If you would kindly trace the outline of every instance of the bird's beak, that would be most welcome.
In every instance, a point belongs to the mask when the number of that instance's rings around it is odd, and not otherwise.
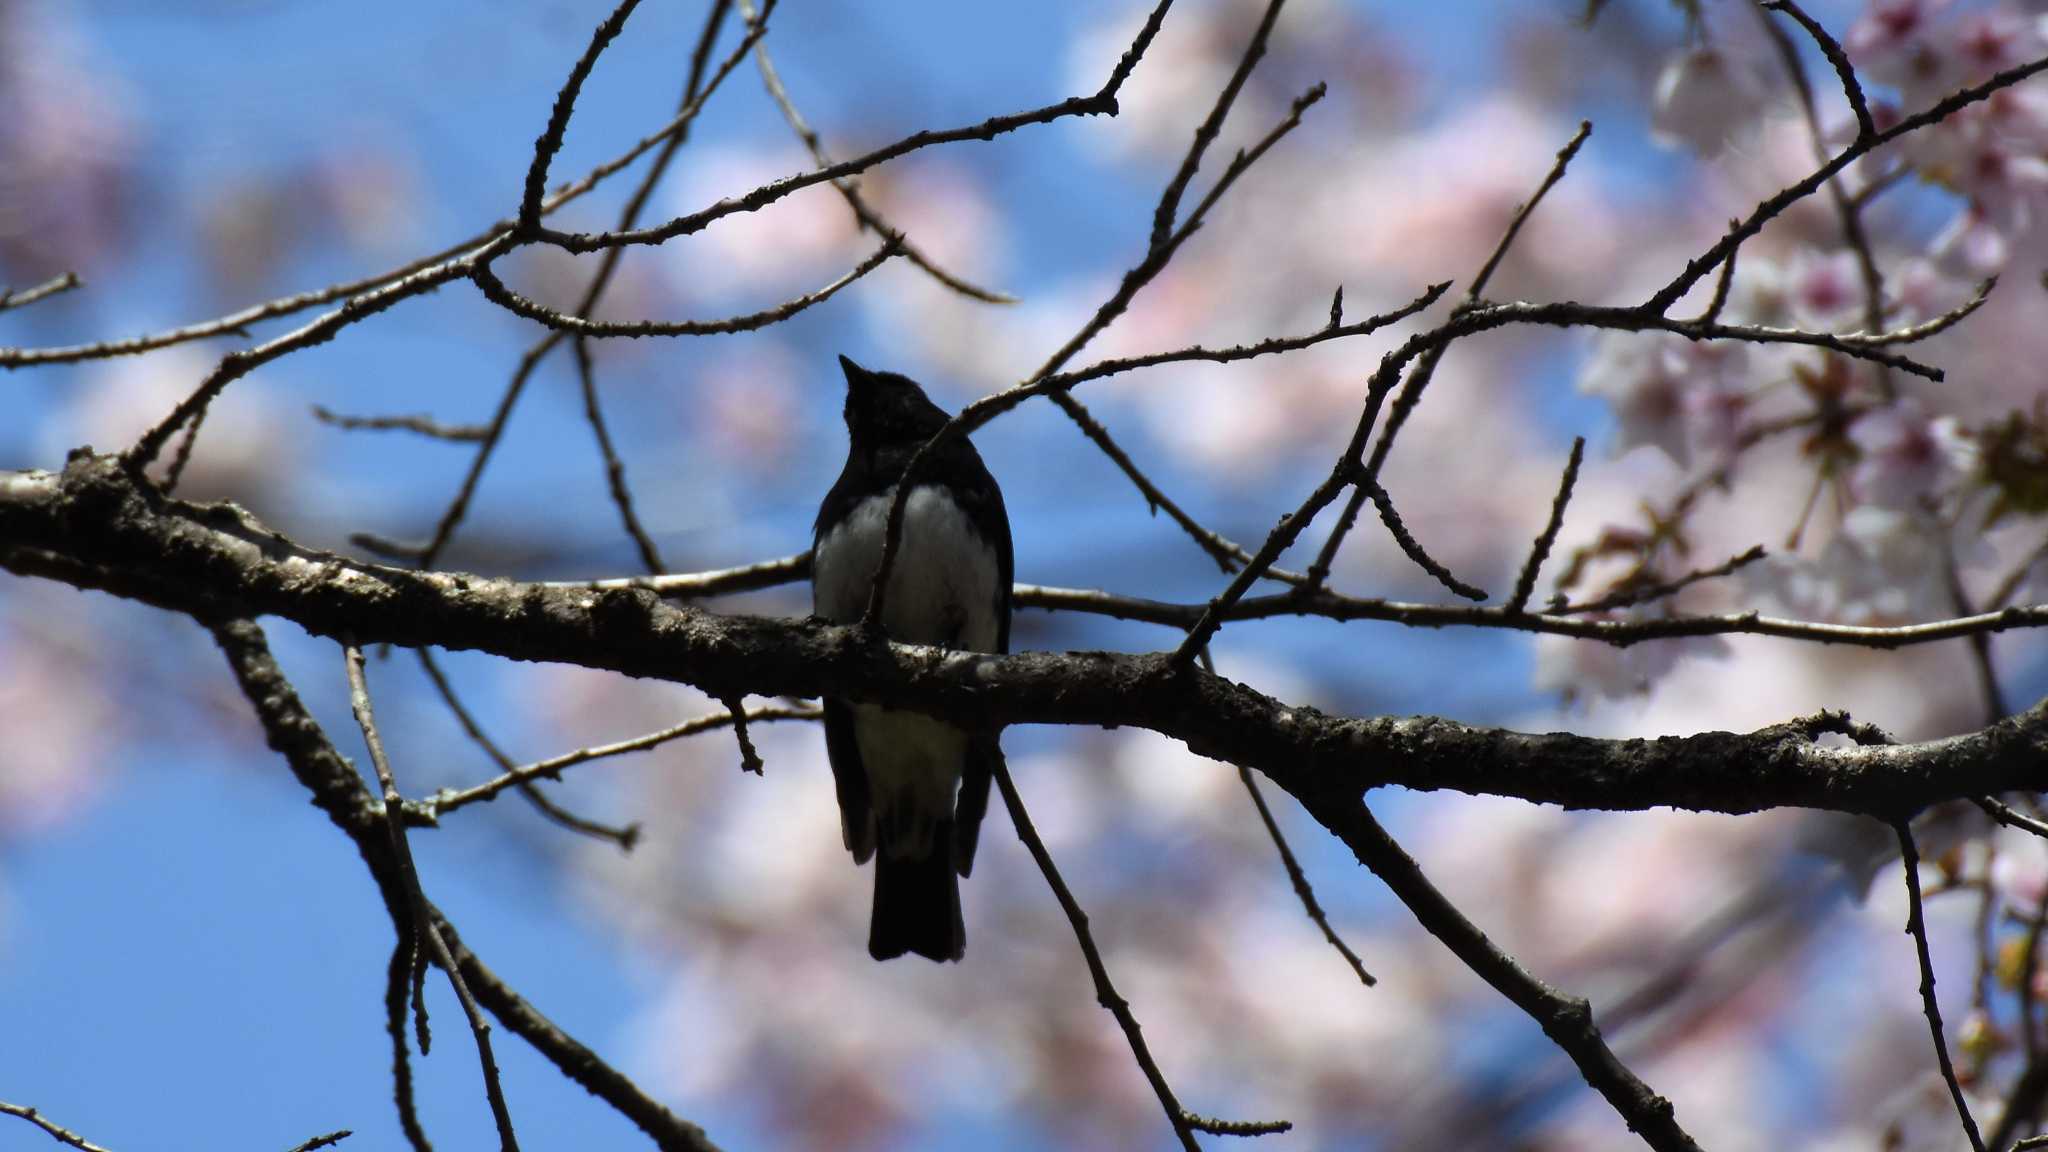
[[[849,386],[866,381],[871,374],[844,354],[838,357]]]

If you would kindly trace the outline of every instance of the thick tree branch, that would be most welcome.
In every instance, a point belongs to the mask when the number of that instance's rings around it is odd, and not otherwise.
[[[1160,655],[1032,653],[1002,657],[878,643],[852,627],[711,613],[667,604],[642,589],[588,589],[381,567],[301,548],[230,505],[198,506],[164,499],[139,483],[114,458],[80,455],[63,474],[17,473],[0,482],[0,566],[108,591],[202,618],[281,614],[313,633],[375,643],[481,650],[516,659],[562,662],[694,685],[713,697],[838,695],[990,725],[1031,723],[1143,727],[1181,740],[1200,755],[1259,770],[1298,798],[1334,791],[1352,795],[1383,785],[1503,795],[1579,808],[1636,809],[1659,806],[1737,813],[1787,806],[1824,808],[1896,820],[1942,800],[2048,788],[2048,705],[1967,735],[1917,744],[1838,748],[1815,744],[1816,723],[1650,740],[1612,740],[1478,728],[1439,718],[1349,718],[1294,706]],[[332,800],[345,815],[372,803],[356,783]]]

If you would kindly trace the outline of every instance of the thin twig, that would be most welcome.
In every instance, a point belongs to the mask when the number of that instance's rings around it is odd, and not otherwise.
[[[434,1152],[419,1117],[407,1032],[407,990],[415,984],[418,931],[409,919],[399,921],[399,933],[389,962],[385,995],[385,1024],[392,1048],[393,1099],[403,1133],[415,1152]],[[425,1014],[423,1010],[414,1012],[414,1019],[424,1022]]]
[[[757,69],[767,93],[780,110],[786,122],[820,168],[835,163],[818,134],[795,107],[763,42],[755,44],[754,53]],[[943,268],[918,248],[907,243],[903,247],[903,258],[949,289],[964,296],[990,304],[1012,304],[1017,302],[1015,297],[977,285]],[[884,234],[902,231],[888,223],[868,202],[854,180],[834,180],[832,185],[845,201],[862,229]],[[752,0],[739,0],[741,13],[750,20],[754,19]]]
[[[1869,137],[1876,131],[1859,85],[1843,50],[1821,26],[1791,0],[1769,0],[1757,10],[1767,35],[1772,39],[1797,94],[1816,162],[1824,164],[1828,161],[1829,139],[1818,109],[1815,93],[1797,48],[1783,28],[1762,13],[1772,10],[1787,13],[1807,31],[1836,69],[1858,121],[1858,141]],[[1850,194],[1838,176],[1829,178],[1826,187],[1837,214],[1845,242],[1855,256],[1864,288],[1864,325],[1874,332],[1883,326],[1885,292],[1882,274],[1861,218],[1861,204]],[[1887,374],[1879,372],[1879,388],[1889,400],[1896,390]]]
[[[1576,134],[1557,152],[1554,163],[1529,199],[1518,205],[1507,227],[1468,288],[1463,302],[1468,306],[1478,304],[1489,281],[1536,207],[1560,179],[1592,131],[1591,121],[1582,120]],[[1308,569],[1308,589],[1321,589],[1330,575],[1338,551],[1357,522],[1365,500],[1372,494],[1373,484],[1353,484],[1353,492]],[[1447,348],[1447,344],[1428,350],[1410,372],[1405,395],[1419,396],[1427,388]],[[1398,408],[1390,432],[1406,419],[1406,413]]]
[[[1799,23],[1814,41],[1837,75],[1858,126],[1858,138],[1869,137],[1877,132],[1866,98],[1845,51],[1820,23],[1803,10],[1794,0],[1764,0],[1763,8],[1784,13]]]
[[[402,814],[403,802],[373,717],[360,648],[352,644],[343,647],[352,709],[367,745],[383,794],[384,819],[390,838],[392,855],[417,920],[419,934],[448,977],[470,1025],[477,1046],[486,1092],[500,1139],[501,1152],[517,1152],[518,1145],[490,1042],[491,1026],[472,995],[431,916],[412,859]]]
[[[83,1152],[108,1152],[108,1150],[87,1140],[83,1137],[46,1119],[33,1107],[18,1105],[0,1101],[0,1113],[24,1119],[38,1127],[57,1141]]]
[[[1326,939],[1347,963],[1366,987],[1373,987],[1378,982],[1366,969],[1357,953],[1338,935],[1316,897],[1313,888],[1265,799],[1253,773],[1247,767],[1239,766],[1240,779],[1253,803],[1262,823],[1280,856],[1283,866],[1306,915],[1320,928]],[[1203,669],[1213,675],[1216,670],[1211,653],[1205,649],[1200,658]]]
[[[1155,249],[1166,243],[1174,227],[1174,220],[1183,194],[1195,175],[1208,148],[1218,136],[1240,91],[1261,58],[1285,0],[1269,0],[1232,74],[1219,92],[1209,113],[1197,128],[1177,170],[1164,188],[1156,205],[1148,245]]]
[[[1036,395],[1065,389],[1054,377],[1067,362],[1126,310],[1138,292],[1166,267],[1185,240],[1200,228],[1207,214],[1234,183],[1284,137],[1298,127],[1307,110],[1325,97],[1326,86],[1319,83],[1295,99],[1286,116],[1252,147],[1238,153],[1213,186],[1163,244],[1152,246],[1141,261],[1124,275],[1117,289],[1066,343],[1056,350],[1026,382],[968,405],[928,440],[905,466],[904,479],[896,488],[864,620],[870,623],[880,619],[891,570],[900,547],[904,514],[914,481],[935,450]]]
[[[353,1134],[351,1130],[344,1129],[313,1137],[292,1148],[287,1152],[311,1152],[338,1144]]]
[[[1262,821],[1280,856],[1293,888],[1307,915],[1320,928],[1329,944],[1339,953],[1366,987],[1376,986],[1377,981],[1364,966],[1362,960],[1334,929],[1316,897],[1313,889],[1270,809],[1250,769],[1240,766],[1240,777],[1257,810]]]
[[[750,736],[748,728],[749,714],[745,708],[743,698],[738,696],[723,700],[741,756],[741,770],[757,775],[764,775],[765,767]]]
[[[2010,713],[2011,709],[1994,663],[1990,635],[1977,632],[1966,639],[1979,691],[1985,723],[1995,723]],[[1944,532],[1942,541],[1944,575],[1955,616],[1966,616],[1974,614],[1973,604],[1963,584],[1951,539]]]
[[[643,830],[638,822],[617,827],[583,817],[564,808],[548,797],[530,777],[505,778],[518,772],[517,764],[487,733],[459,696],[429,649],[420,647],[417,652],[421,666],[443,702],[464,732],[498,767],[506,783],[491,791],[493,795],[507,785],[516,785],[524,798],[547,819],[574,832],[614,844],[624,852],[632,852]]]
[[[2048,69],[2048,57],[2001,71],[1978,84],[1957,91],[1916,114],[1904,118],[1887,130],[1860,138],[1803,179],[1785,187],[1757,205],[1750,214],[1701,255],[1689,261],[1683,270],[1650,298],[1645,307],[1663,313],[1726,258],[1736,248],[1795,203],[1806,198],[1858,158],[1890,142],[1943,121],[1960,110]]]
[[[552,309],[513,291],[498,278],[487,260],[479,262],[467,273],[486,298],[502,308],[555,330],[585,337],[609,337],[696,336],[749,331],[781,322],[834,295],[900,253],[901,236],[890,235],[878,249],[850,271],[821,288],[757,312],[709,321],[600,321]]]
[[[1729,575],[1765,558],[1768,554],[1763,545],[1756,545],[1717,565],[1695,569],[1668,581],[1633,584],[1591,601],[1558,605],[1550,610],[1555,615],[1599,613],[1665,599],[1695,584]]]
[[[312,414],[320,422],[346,430],[407,431],[427,438],[449,442],[478,442],[485,438],[489,427],[478,424],[443,424],[426,415],[372,416],[354,416],[333,412],[322,405],[311,405]]]
[[[1739,249],[1731,250],[1727,260],[1723,262],[1707,307],[1698,319],[1705,323],[1714,323],[1718,320],[1729,298],[1738,263]],[[1738,225],[1739,221],[1731,219],[1728,225],[1732,228]]]
[[[1972,797],[1972,803],[2000,823],[2048,840],[2048,823],[2035,819],[1992,797]]]
[[[702,71],[731,5],[715,2],[699,35],[677,115],[659,139],[660,150],[619,213],[620,227],[635,225],[665,172],[686,142],[695,117],[753,45],[764,35],[775,0],[767,0],[745,35],[706,82]],[[441,516],[430,541],[415,557],[421,568],[431,567],[460,525],[500,441],[506,423],[534,372],[564,337],[559,330],[550,330],[526,350],[518,363],[457,492]],[[578,318],[592,315],[615,273],[622,252],[606,251],[573,312]]]
[[[1523,612],[1532,594],[1541,568],[1556,540],[1582,464],[1585,441],[1583,437],[1574,437],[1573,445],[1545,526],[1536,538],[1522,567],[1505,610],[1511,614]]]
[[[25,289],[0,289],[0,312],[32,305],[50,297],[82,287],[83,281],[75,272],[66,272],[49,280]]]
[[[621,228],[608,233],[568,233],[539,229],[538,238],[575,253],[625,245],[656,244],[698,231],[726,215],[757,210],[804,188],[844,179],[914,151],[943,144],[973,140],[987,141],[1021,128],[1078,115],[1113,115],[1118,111],[1117,93],[1150,45],[1173,0],[1160,0],[1114,68],[1103,87],[1090,96],[1076,96],[1028,111],[991,117],[976,124],[941,130],[922,130],[862,155],[769,183],[741,196],[722,200],[707,208],[651,228]]]
[[[594,30],[590,42],[556,95],[547,125],[536,141],[534,155],[529,166],[517,217],[519,232],[530,234],[540,227],[541,206],[548,170],[554,156],[563,144],[567,126],[582,88],[598,58],[623,29],[624,24],[638,5],[639,0],[621,0],[610,16]]]
[[[210,411],[210,404],[204,404],[196,409],[186,424],[181,438],[159,486],[161,491],[167,494],[174,492],[190,459],[196,443],[196,439]]]
[[[657,548],[637,516],[622,462],[612,442],[599,399],[590,350],[585,336],[577,335],[570,340],[587,422],[594,433],[605,468],[608,488],[625,530],[637,548],[642,564],[652,576],[661,574],[667,568]]]
[[[1985,1152],[1985,1145],[1956,1076],[1949,1052],[1935,991],[1935,979],[1923,913],[1923,901],[1918,871],[1920,859],[1910,827],[1902,820],[1893,825],[1901,849],[1903,870],[1908,894],[1908,917],[1905,931],[1913,938],[1920,972],[1919,989],[1924,1013],[1928,1021],[1940,1069],[1973,1152]]]
[[[339,308],[272,340],[227,354],[190,395],[173,409],[172,413],[146,432],[126,454],[127,466],[138,471],[156,458],[167,439],[232,382],[285,354],[328,341],[345,327],[405,300],[466,276],[474,264],[509,247],[509,240],[502,237],[466,254],[428,266],[409,275],[347,299]]]
[[[644,750],[732,724],[736,713],[720,711],[637,737],[608,744],[592,746],[513,768],[492,780],[460,790],[443,789],[424,802],[425,809],[435,819],[474,803],[491,800],[508,788],[540,779],[558,779],[562,770],[586,762]],[[746,722],[755,723],[789,720],[806,721],[819,719],[823,713],[814,706],[767,706],[745,711]]]
[[[1523,226],[1543,199],[1561,179],[1592,131],[1591,120],[1582,120],[1577,130],[1567,143],[1557,152],[1552,166],[1529,199],[1519,204],[1496,246],[1472,282],[1469,297],[1475,301],[1483,297],[1491,277],[1517,238]]]
[[[1165,1111],[1180,1145],[1191,1152],[1200,1148],[1192,1136],[1193,1121],[1201,1118],[1209,1131],[1224,1123],[1197,1117],[1182,1107],[1144,1041],[1139,1023],[1113,985],[1088,926],[1088,917],[1068,888],[1032,822],[1004,762],[999,757],[993,773],[1014,826],[1065,913],[1091,975],[1099,1004],[1112,1014],[1123,1031],[1137,1063]],[[1286,1131],[1291,1123],[1258,1124],[1259,1131]]]
[[[1443,565],[1430,556],[1409,530],[1383,487],[1376,482],[1362,482],[1358,486],[1372,502],[1382,521],[1400,548],[1417,566],[1455,595],[1477,602],[1489,598],[1485,590],[1461,581]]]

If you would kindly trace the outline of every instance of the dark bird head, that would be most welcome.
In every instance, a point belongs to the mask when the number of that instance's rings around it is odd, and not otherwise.
[[[839,357],[848,385],[844,414],[854,452],[863,455],[905,447],[913,449],[927,441],[949,421],[949,415],[929,399],[917,383],[896,373],[870,372],[843,355]]]

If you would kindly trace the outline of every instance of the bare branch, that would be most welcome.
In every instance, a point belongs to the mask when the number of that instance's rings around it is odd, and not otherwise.
[[[480,261],[468,274],[487,298],[507,310],[555,330],[583,337],[612,337],[689,336],[731,333],[756,329],[780,322],[832,297],[900,252],[901,236],[889,236],[878,249],[850,271],[820,289],[758,312],[718,320],[665,322],[653,320],[620,322],[596,321],[550,309],[509,289],[493,272],[488,261]]]
[[[213,632],[272,749],[281,754],[296,778],[312,794],[315,805],[349,838],[366,864],[395,925],[408,924],[412,913],[392,850],[385,813],[354,768],[337,752],[273,659],[260,627],[245,618],[212,624]],[[606,1103],[650,1136],[663,1152],[717,1152],[700,1128],[680,1119],[531,1006],[468,949],[448,919],[429,904],[427,911],[435,930],[477,1000],[513,1032],[522,1037],[567,1077]]]
[[[1164,243],[1152,246],[1138,264],[1126,272],[1115,292],[1103,303],[1075,335],[1049,357],[1028,382],[969,404],[926,443],[905,467],[904,480],[897,486],[864,619],[871,624],[881,618],[890,571],[900,546],[904,512],[916,477],[935,449],[967,433],[1036,394],[1059,388],[1045,383],[1082,348],[1126,310],[1137,293],[1166,267],[1183,242],[1201,226],[1207,213],[1237,179],[1301,122],[1302,115],[1326,94],[1325,85],[1317,84],[1295,100],[1286,116],[1253,147],[1238,154],[1178,229]]]
[[[1428,932],[1446,945],[1464,964],[1531,1017],[1574,1062],[1589,1085],[1599,1092],[1638,1136],[1659,1152],[1697,1152],[1697,1145],[1676,1120],[1672,1105],[1642,1082],[1608,1049],[1586,999],[1564,995],[1533,975],[1497,946],[1430,882],[1410,856],[1383,829],[1358,797],[1347,790],[1305,797],[1307,809],[1352,850],[1359,860],[1389,887]]]
[[[1557,152],[1554,163],[1529,199],[1518,206],[1497,244],[1472,281],[1465,297],[1464,306],[1477,306],[1492,275],[1514,243],[1527,219],[1564,173],[1592,131],[1591,121],[1582,121],[1576,134]],[[1328,579],[1338,551],[1357,521],[1365,500],[1379,493],[1375,503],[1390,528],[1399,521],[1398,516],[1388,519],[1391,503],[1377,484],[1378,466],[1370,470],[1371,483],[1353,483],[1353,493],[1308,570],[1307,588],[1320,589]],[[1398,402],[1377,458],[1383,460],[1392,438],[1427,387],[1447,348],[1447,344],[1428,349],[1410,372],[1402,398],[1406,406]],[[1420,553],[1403,544],[1412,560]],[[1399,544],[1405,537],[1398,532],[1395,538]]]
[[[608,488],[614,504],[619,511],[623,527],[636,546],[643,566],[653,575],[660,575],[667,568],[657,548],[637,516],[622,462],[612,442],[599,399],[590,350],[585,336],[578,335],[571,338],[572,351],[587,421],[595,436],[605,468]]]
[[[546,127],[536,141],[534,155],[527,173],[517,217],[519,232],[530,234],[540,228],[541,204],[548,170],[554,156],[562,146],[568,123],[581,90],[598,58],[623,29],[624,24],[640,0],[621,0],[610,16],[594,30],[590,43],[575,64],[556,97]]]
[[[1858,140],[1875,135],[1876,129],[1865,96],[1845,51],[1820,23],[1803,10],[1794,0],[1764,0],[1763,7],[1769,10],[1784,13],[1796,21],[1814,41],[1837,75],[1858,126]]]
[[[18,1105],[0,1101],[0,1114],[14,1116],[26,1120],[42,1130],[58,1142],[84,1152],[108,1152],[108,1150],[87,1140],[76,1133],[62,1127],[44,1117],[33,1107]]]
[[[1005,764],[998,758],[993,775],[1018,834],[1043,875],[1069,921],[1092,978],[1098,1002],[1113,1015],[1124,1034],[1138,1064],[1160,1102],[1182,1147],[1193,1152],[1200,1147],[1192,1137],[1193,1121],[1201,1121],[1206,1131],[1228,1130],[1238,1125],[1197,1117],[1182,1107],[1150,1052],[1139,1025],[1128,1004],[1115,989],[1088,926],[1088,918],[1065,883],[1030,818]],[[1285,1131],[1292,1127],[1288,1122],[1249,1124],[1243,1134]]]
[[[432,920],[412,859],[402,814],[403,802],[374,720],[359,646],[345,645],[344,656],[350,688],[351,707],[362,733],[383,791],[383,817],[391,842],[391,858],[397,865],[400,882],[411,903],[419,936],[447,975],[468,1020],[477,1047],[487,1095],[500,1138],[501,1152],[517,1152],[518,1146],[490,1041],[490,1028]],[[426,1049],[423,1008],[419,1003],[415,974],[415,999],[422,1031],[422,1051]],[[413,971],[417,973],[422,962],[415,959]]]
[[[1278,853],[1296,894],[1306,913],[1323,933],[1327,941],[1339,953],[1365,986],[1372,987],[1378,983],[1364,966],[1362,960],[1334,929],[1316,897],[1313,888],[1272,813],[1252,773],[1248,768],[1240,767],[1239,774]]]
[[[1524,610],[1533,592],[1541,567],[1555,542],[1582,463],[1585,442],[1583,437],[1574,437],[1573,445],[1545,526],[1536,539],[1523,565],[1505,610],[1510,614],[1518,614]]]
[[[126,466],[139,471],[156,457],[170,436],[211,402],[230,383],[282,355],[328,341],[347,326],[407,299],[468,275],[473,265],[498,254],[510,244],[502,237],[464,256],[436,263],[377,288],[349,298],[340,307],[295,330],[256,346],[231,352],[170,415],[146,432],[125,455]]]
[[[754,47],[754,57],[764,88],[816,165],[827,168],[834,163],[821,138],[796,108],[785,87],[764,43]],[[946,270],[915,246],[905,243],[903,257],[945,287],[964,296],[990,304],[1013,304],[1017,298],[975,284]],[[884,234],[901,233],[899,229],[890,224],[870,205],[853,180],[835,180],[832,185],[845,201],[862,229]],[[742,13],[752,20],[753,8],[751,0],[739,0]]]
[[[310,406],[312,413],[320,422],[346,430],[396,430],[412,432],[427,438],[449,442],[479,442],[487,436],[487,425],[455,425],[443,424],[426,415],[374,416],[353,416],[336,413],[318,404]]]
[[[1935,980],[1923,914],[1923,900],[1918,872],[1920,860],[1914,838],[1907,823],[1902,820],[1893,824],[1902,854],[1903,869],[1908,895],[1908,918],[1905,930],[1913,939],[1919,966],[1922,1006],[1930,1027],[1939,1066],[1968,1139],[1974,1152],[1985,1152],[1985,1145],[1956,1076],[1949,1052],[1935,992]]]
[[[1692,570],[1670,581],[1632,585],[1591,601],[1557,606],[1552,609],[1553,615],[1563,615],[1604,612],[1665,599],[1694,584],[1729,575],[1765,558],[1768,553],[1762,545],[1756,545],[1715,566]]]
[[[2048,57],[2001,71],[1981,83],[1960,90],[1883,131],[1860,138],[1800,182],[1789,185],[1758,205],[1750,214],[1701,255],[1689,261],[1682,272],[1650,298],[1645,306],[1660,313],[1665,311],[1744,242],[1797,201],[1804,199],[1857,159],[1883,145],[1946,119],[1957,111],[2048,69]]]
[[[1489,596],[1484,590],[1461,581],[1439,562],[1429,555],[1408,529],[1385,490],[1376,482],[1359,484],[1360,488],[1372,502],[1382,521],[1395,541],[1412,562],[1454,594],[1474,602],[1486,600]]]
[[[499,777],[462,790],[441,790],[421,805],[433,820],[476,802],[490,801],[507,788],[539,779],[558,779],[562,769],[590,761],[650,749],[668,742],[717,729],[734,723],[734,712],[721,711],[627,740],[587,747],[562,755],[512,768]],[[748,723],[788,720],[807,721],[821,718],[820,710],[811,706],[767,706],[745,712]]]
[[[226,613],[282,615],[313,633],[371,643],[481,650],[516,659],[570,663],[694,685],[712,696],[836,696],[921,712],[979,726],[1036,723],[1143,727],[1181,740],[1200,755],[1257,769],[1297,797],[1320,786],[1445,788],[1613,811],[1660,805],[1731,813],[1800,805],[1895,819],[1938,801],[2029,790],[2039,785],[2038,740],[2048,738],[2048,707],[2038,707],[1966,736],[1922,744],[1850,748],[1816,747],[1804,728],[1773,727],[1745,734],[1709,733],[1648,743],[1483,729],[1431,717],[1344,718],[1293,706],[1159,655],[1025,653],[1003,656],[871,643],[856,627],[711,613],[668,604],[638,588],[593,591],[371,565],[298,547],[231,506],[199,508],[157,498],[109,457],[78,456],[64,475],[14,474],[0,484],[0,565],[33,574],[48,569],[76,586],[97,588],[207,619]],[[1953,637],[1969,626],[2048,625],[2048,609],[1999,612],[1993,620],[1865,631],[1856,638],[1875,647]],[[1550,626],[1596,636],[1617,622],[1567,618]],[[1718,625],[1716,618],[1649,622],[1664,630]],[[1810,633],[1856,635],[1848,626],[1805,626]]]
[[[523,797],[548,820],[573,832],[616,845],[623,852],[630,853],[637,845],[642,830],[638,821],[618,827],[583,817],[566,809],[546,795],[532,779],[521,778],[507,781],[516,786]],[[467,736],[507,776],[516,772],[516,763],[486,732],[462,700],[429,648],[419,648],[417,653],[420,664],[444,704]],[[432,825],[435,809],[427,807],[422,822]],[[408,819],[416,818],[423,811],[416,806],[407,806]]]
[[[1216,139],[1241,89],[1264,54],[1269,37],[1285,0],[1269,1],[1233,72],[1219,93],[1209,113],[1198,127],[1178,169],[1163,190],[1155,209],[1149,244],[1153,249],[1164,245],[1172,231],[1180,200],[1196,173],[1207,149]]]
[[[74,272],[67,272],[44,282],[22,290],[0,288],[0,314],[12,309],[27,307],[43,300],[81,287],[84,281]]]

